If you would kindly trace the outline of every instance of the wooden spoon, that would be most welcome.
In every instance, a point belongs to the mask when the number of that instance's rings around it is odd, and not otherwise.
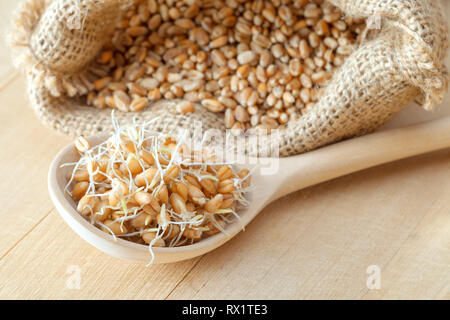
[[[200,241],[192,245],[173,248],[153,248],[154,255],[154,263],[169,263],[189,259],[207,253],[223,244],[234,236],[254,219],[261,210],[271,202],[283,196],[306,187],[374,166],[396,160],[428,152],[450,147],[450,116],[436,121],[383,131],[337,143],[320,149],[296,156],[279,159],[279,168],[275,174],[269,175],[263,175],[256,170],[252,176],[252,185],[255,189],[249,194],[250,206],[245,210],[240,212],[241,220],[227,226],[225,230],[228,234],[220,233]],[[72,229],[88,242],[97,248],[115,257],[133,261],[140,261],[148,263],[152,259],[147,246],[137,244],[121,239],[115,241],[111,235],[100,230],[84,219],[76,210],[76,203],[63,191],[72,168],[60,166],[65,163],[77,161],[79,157],[71,144],[62,150],[56,157],[50,167],[48,181],[50,195],[59,213]],[[90,137],[91,145],[95,145],[105,140],[106,136]]]

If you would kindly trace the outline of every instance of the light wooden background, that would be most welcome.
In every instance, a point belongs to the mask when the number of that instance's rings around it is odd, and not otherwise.
[[[253,299],[265,298],[286,299],[339,298],[346,299],[401,298],[450,299],[450,150],[412,158],[357,173],[292,194],[270,205],[246,230],[224,246],[202,257],[180,263],[147,267],[114,259],[96,250],[77,236],[61,219],[50,201],[46,185],[47,170],[52,158],[69,140],[42,126],[28,106],[23,77],[13,70],[3,40],[0,45],[0,216],[0,298],[15,299],[58,298],[78,299],[93,298],[124,299],[128,298],[161,299]],[[438,113],[426,114],[415,107],[409,108],[389,126],[450,113],[449,100]],[[366,269],[373,264],[381,268],[381,289],[368,290]],[[4,33],[16,1],[0,0],[0,29]],[[81,289],[71,289],[67,285],[73,266],[81,271]]]

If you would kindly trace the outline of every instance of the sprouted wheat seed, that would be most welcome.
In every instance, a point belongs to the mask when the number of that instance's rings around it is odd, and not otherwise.
[[[65,164],[74,167],[65,190],[77,202],[77,211],[95,226],[113,235],[114,239],[118,237],[141,244],[148,244],[151,252],[151,247],[171,247],[188,245],[219,232],[225,232],[224,227],[238,216],[239,208],[248,204],[244,196],[250,187],[250,172],[246,169],[236,170],[231,164],[216,164],[214,157],[207,149],[192,151],[182,138],[160,133],[147,129],[149,123],[120,127],[113,117],[115,130],[110,138],[94,147],[82,136],[75,141],[75,147],[80,155],[78,162]],[[198,163],[199,155],[200,151],[202,162]]]

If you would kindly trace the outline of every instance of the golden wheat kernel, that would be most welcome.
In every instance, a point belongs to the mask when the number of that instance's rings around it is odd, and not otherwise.
[[[301,20],[296,21],[292,27],[293,30],[297,32],[301,31],[302,29],[308,31],[307,26],[306,20],[305,19],[301,19]]]
[[[246,104],[247,107],[251,107],[256,105],[258,101],[259,95],[257,91],[256,90],[252,90],[251,93],[248,98]],[[252,86],[256,86],[256,83],[255,85]]]
[[[175,84],[170,87],[170,91],[175,97],[179,99],[182,98],[182,97],[184,93],[183,89],[178,85]]]
[[[157,213],[161,211],[161,207],[159,203],[159,201],[156,197],[152,195],[150,204],[143,207],[144,212],[145,212],[148,214],[156,216],[156,212]]]
[[[85,195],[89,187],[89,183],[84,181],[80,182],[78,182],[73,188],[72,192],[72,196],[76,198],[80,198]]]
[[[156,235],[156,233],[154,232],[143,232],[141,236],[145,243],[148,244],[153,243],[152,245],[155,247],[165,247],[165,243],[164,239],[160,238],[157,238],[155,241]]]
[[[89,141],[85,138],[81,136],[77,138],[74,143],[76,150],[82,154],[86,153],[91,147]]]
[[[244,80],[242,80],[241,82],[240,80],[239,87],[240,93],[238,93],[237,99],[240,104],[245,106],[252,92],[252,88],[248,87],[248,83]]]
[[[316,24],[315,28],[315,32],[320,36],[324,36],[328,34],[329,32],[329,27],[328,23],[325,20],[321,20]]]
[[[247,169],[244,168],[240,170],[239,171],[237,174],[238,177],[242,179],[244,180],[242,181],[250,181],[250,171]]]
[[[130,153],[127,158],[126,163],[127,166],[129,171],[131,172],[133,176],[143,171],[143,168],[134,153]]]
[[[300,81],[303,87],[307,88],[311,88],[312,86],[312,81],[310,77],[305,73],[303,73],[300,77]]]
[[[336,49],[338,45],[337,41],[335,41],[337,40],[331,37],[326,37],[323,41],[323,42],[328,48],[332,49]]]
[[[208,228],[208,229],[204,231],[204,234],[208,235],[206,236],[211,236],[220,232],[222,231],[216,226],[218,224],[223,231],[224,227],[225,229],[226,223],[223,219],[217,218],[215,218],[215,223],[211,222],[213,221],[208,221],[205,226]]]
[[[210,93],[206,91],[203,90],[198,93],[198,100],[201,101],[202,101],[206,99],[212,99],[213,97],[214,96]]]
[[[295,77],[297,78],[293,78],[286,86],[286,90],[291,91],[291,92],[295,97],[295,92],[299,90],[301,86],[301,82],[300,82],[299,78]]]
[[[289,71],[292,76],[299,76],[303,71],[303,67],[300,60],[298,59],[291,59],[289,63]]]
[[[132,26],[127,29],[128,34],[132,37],[136,37],[140,36],[145,35],[149,32],[148,31],[147,27],[143,26]]]
[[[109,228],[109,230],[105,228],[104,229],[105,232],[109,232],[110,229],[115,235],[120,235],[124,234],[128,232],[128,230],[125,224],[121,224],[121,222],[119,221],[115,221],[108,219],[106,220],[105,220],[103,224],[108,228]]]
[[[189,239],[199,239],[202,237],[202,233],[203,233],[201,230],[188,227],[184,230],[183,235],[183,236]]]
[[[228,166],[226,165],[222,165],[224,166],[221,166],[217,172],[217,173],[216,177],[220,180],[224,180],[233,177],[233,174],[232,169]]]
[[[303,103],[307,104],[306,103],[310,102],[310,89],[306,88],[302,88],[300,92],[300,97],[303,102]]]
[[[209,92],[213,93],[220,89],[219,85],[217,81],[218,80],[211,80],[206,83],[205,88],[206,91]]]
[[[110,77],[103,77],[105,78],[96,79],[98,80],[94,81],[93,85],[95,89],[95,90],[99,91],[107,87],[110,82],[111,82],[112,78]]]
[[[323,58],[319,57],[315,57],[314,60],[314,62],[317,68],[321,68],[325,67],[326,63],[326,60]]]
[[[283,95],[283,101],[285,106],[290,106],[294,104],[295,100],[295,99],[290,92],[284,92]]]
[[[174,211],[178,213],[179,214],[183,214],[181,215],[187,214],[186,201],[177,193],[171,193],[170,196],[170,203]]]
[[[264,128],[269,129],[273,129],[277,128],[279,124],[278,123],[276,120],[271,118],[267,116],[262,116],[261,119],[261,123]]]
[[[267,85],[264,83],[262,82],[258,84],[257,89],[258,94],[260,98],[265,98],[267,94]]]
[[[323,19],[328,23],[333,23],[339,20],[340,19],[342,14],[339,12],[331,12],[333,13],[328,13],[323,16]]]
[[[84,169],[78,169],[72,174],[71,178],[75,181],[80,182],[85,181],[89,181],[89,174],[88,170]]]
[[[187,183],[188,193],[189,199],[194,203],[198,205],[202,205],[205,200],[205,195],[201,189],[201,186],[196,182],[194,182],[198,184],[196,186],[188,181],[190,179],[185,179],[189,182]]]
[[[270,93],[267,97],[266,101],[268,106],[272,106],[271,107],[275,105],[278,100],[273,93]]]
[[[98,199],[87,194],[84,194],[78,202],[77,207],[77,211],[81,214],[86,216],[94,212],[94,210],[95,206],[98,201]]]
[[[177,193],[182,197],[184,201],[187,201],[188,199],[189,192],[187,184],[183,182],[178,182],[174,183],[174,188],[176,193]]]
[[[92,105],[95,107],[99,109],[102,109],[106,107],[106,98],[104,97],[97,97],[93,99]]]
[[[136,148],[134,143],[133,142],[133,141],[126,140],[122,142],[122,146],[124,151],[128,153],[136,153]]]
[[[167,187],[165,184],[162,184],[159,188],[159,190],[157,196],[159,200],[162,204],[167,204],[169,201],[169,195]]]
[[[98,60],[100,64],[107,64],[112,60],[113,56],[113,52],[109,50],[101,52],[101,53]]]
[[[278,10],[278,14],[280,17],[280,18],[286,22],[288,22],[292,20],[293,18],[291,10],[286,6],[282,5],[284,6],[280,6]]]
[[[235,121],[234,114],[232,109],[227,109],[225,110],[224,119],[224,123],[227,129],[231,128],[234,125]]]
[[[158,87],[160,83],[157,79],[153,78],[144,78],[139,81],[139,85],[148,90],[152,90]]]
[[[279,110],[280,109],[283,107],[281,99],[280,101],[278,101],[274,108],[268,110],[266,114],[271,118],[276,119],[278,118],[280,113]]]
[[[269,38],[262,34],[258,33],[257,33],[252,36],[252,41],[255,45],[259,46],[261,51],[265,50],[263,49],[268,49],[271,47],[272,43],[272,42]]]
[[[218,13],[218,17],[221,21],[222,20],[227,17],[232,16],[234,14],[234,10],[232,8],[225,6],[221,8]]]
[[[160,178],[160,176],[157,168],[148,168],[143,172],[137,175],[134,180],[136,185],[139,187],[146,186],[147,182],[149,185],[153,183],[159,182]]]
[[[257,57],[256,53],[250,50],[248,50],[240,53],[237,57],[238,62],[242,65],[251,64],[255,61]]]
[[[203,73],[207,73],[208,72],[207,70],[208,66],[207,63],[203,62],[205,63],[198,63],[196,66],[196,70]]]
[[[157,88],[154,89],[149,91],[147,98],[151,101],[153,101],[161,99],[161,93],[159,89]]]
[[[131,17],[128,22],[129,26],[137,26],[141,24],[143,20],[141,20],[141,16],[140,18],[139,14],[136,14],[132,16]]]
[[[207,196],[208,196],[212,195],[216,193],[216,186],[212,179],[206,178],[202,178],[199,183],[202,187],[202,189]]]
[[[204,208],[207,211],[211,213],[214,213],[219,209],[223,202],[223,195],[219,193],[205,203]]]
[[[333,50],[329,49],[330,50],[327,50],[324,54],[323,58],[326,62],[327,63],[333,63],[334,61],[335,54],[334,54]],[[339,47],[337,51],[340,51],[338,50],[342,47]]]
[[[245,79],[249,74],[250,70],[250,66],[246,64],[243,65],[237,69],[236,74],[240,77],[238,78]]]
[[[141,191],[142,192],[137,192],[134,194],[134,198],[136,202],[140,205],[147,205],[151,203],[152,197],[149,193]]]
[[[235,109],[237,104],[235,100],[233,98],[223,95],[218,98],[218,99],[225,107],[231,109]]]
[[[193,21],[189,19],[185,18],[180,18],[175,21],[175,25],[184,29],[192,29],[195,25]]]
[[[198,14],[199,10],[199,6],[195,3],[191,3],[189,7],[184,11],[184,16],[189,19],[191,19],[195,17]],[[186,4],[188,4],[187,2]]]
[[[340,20],[338,21],[336,21],[332,24],[334,28],[335,28],[340,31],[345,31],[347,29],[347,25],[344,21]]]
[[[128,88],[126,84],[122,82],[110,82],[108,85],[108,89],[112,91],[116,91],[119,90],[124,91],[128,90]]]
[[[151,224],[153,221],[153,217],[150,215],[146,213],[142,212],[136,217],[132,219],[131,220],[131,224],[133,228],[139,229],[144,228]]]
[[[218,190],[217,191],[221,193],[229,193],[233,192],[235,188],[234,185],[233,180],[229,179],[225,179],[227,180],[220,181],[218,186]]]
[[[237,121],[241,122],[245,122],[249,121],[249,116],[247,110],[241,106],[237,106],[234,112],[234,116]]]
[[[195,107],[193,103],[189,101],[183,101],[177,104],[177,111],[180,113],[184,114],[191,113],[195,111]]]
[[[271,52],[267,50],[265,50],[260,53],[260,59],[259,64],[263,67],[268,67],[273,62],[273,58]]]
[[[205,99],[200,103],[209,110],[213,112],[221,112],[224,110],[224,106],[217,100],[213,99]]]
[[[226,34],[215,39],[210,42],[210,47],[213,48],[218,48],[222,47],[227,43],[228,39],[228,36],[227,38]]]
[[[94,209],[98,202],[98,198],[92,196],[87,194],[84,194],[78,202],[77,207],[77,211],[84,216],[89,215],[94,212]]]
[[[226,34],[228,30],[225,26],[219,24],[219,25],[214,26],[212,31],[211,34],[211,38],[215,39]]]
[[[235,26],[235,29],[241,33],[249,36],[252,35],[251,25],[243,20],[241,20],[237,22]]]
[[[138,97],[133,100],[130,105],[130,110],[133,111],[140,111],[144,109],[147,106],[148,102],[147,98],[143,97]]]
[[[170,168],[166,169],[165,175],[164,178],[165,181],[168,182],[176,178],[180,170],[180,167],[173,165]]]
[[[219,66],[225,66],[227,62],[227,61],[222,51],[217,49],[216,49],[211,52],[210,56],[213,63]]]
[[[220,207],[220,209],[226,209],[230,208],[234,206],[234,202],[235,202],[233,198],[231,193],[229,194],[224,194],[224,199]],[[228,195],[232,197],[225,198],[225,196],[229,196]]]
[[[209,42],[209,37],[206,31],[200,27],[196,27],[198,28],[194,28],[191,33],[193,37],[193,38],[200,46],[204,46],[208,44]]]
[[[285,124],[289,121],[289,117],[288,114],[284,113],[281,113],[278,119],[279,123],[281,124]]]
[[[174,238],[178,236],[181,230],[179,226],[175,224],[170,224],[164,232],[163,234],[163,238],[169,240]]]
[[[118,90],[113,93],[113,95],[115,107],[121,111],[125,112],[129,111],[129,107],[131,100],[129,96],[123,91],[119,90]]]
[[[311,76],[312,81],[317,84],[320,84],[325,81],[330,79],[331,77],[332,76],[328,73],[324,71],[320,71],[315,73]]]
[[[99,221],[101,222],[108,218],[108,217],[111,213],[113,209],[109,208],[109,204],[107,200],[103,199],[98,201],[94,204],[93,212],[95,213],[93,217],[95,221]],[[103,191],[99,189],[98,192],[99,192]]]
[[[269,8],[266,8],[262,10],[262,16],[268,21],[272,23],[274,23],[276,18],[276,15],[273,9]]]
[[[119,196],[125,196],[129,193],[129,189],[127,184],[123,181],[118,179],[113,179],[111,182],[112,191],[116,193]]]
[[[181,14],[177,7],[171,7],[168,12],[169,16],[172,20],[178,20],[176,19],[180,18]]]
[[[338,54],[342,56],[347,56],[353,53],[354,49],[351,45],[345,45],[337,47],[336,52]],[[329,61],[331,61],[331,59],[326,59]],[[332,56],[332,51],[331,54]]]

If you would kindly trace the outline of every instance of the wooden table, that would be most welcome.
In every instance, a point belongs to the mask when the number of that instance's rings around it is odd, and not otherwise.
[[[0,232],[0,298],[14,299],[79,298],[138,299],[257,299],[261,298],[292,299],[335,298],[355,299],[394,298],[450,299],[450,149],[381,166],[318,185],[292,194],[270,205],[245,231],[216,251],[195,259],[176,264],[145,266],[121,261],[103,254],[79,238],[58,215],[49,198],[46,181],[48,165],[59,149],[68,143],[69,139],[43,127],[29,107],[23,77],[13,70],[8,53],[2,41],[0,51],[0,176],[1,227]],[[440,112],[429,115],[412,106],[388,126],[393,126],[429,117],[438,117]],[[15,2],[2,0],[0,4],[0,30],[5,29]],[[446,101],[441,112],[449,115],[450,100]],[[379,290],[371,280],[380,271]],[[81,282],[72,282],[78,274]]]

